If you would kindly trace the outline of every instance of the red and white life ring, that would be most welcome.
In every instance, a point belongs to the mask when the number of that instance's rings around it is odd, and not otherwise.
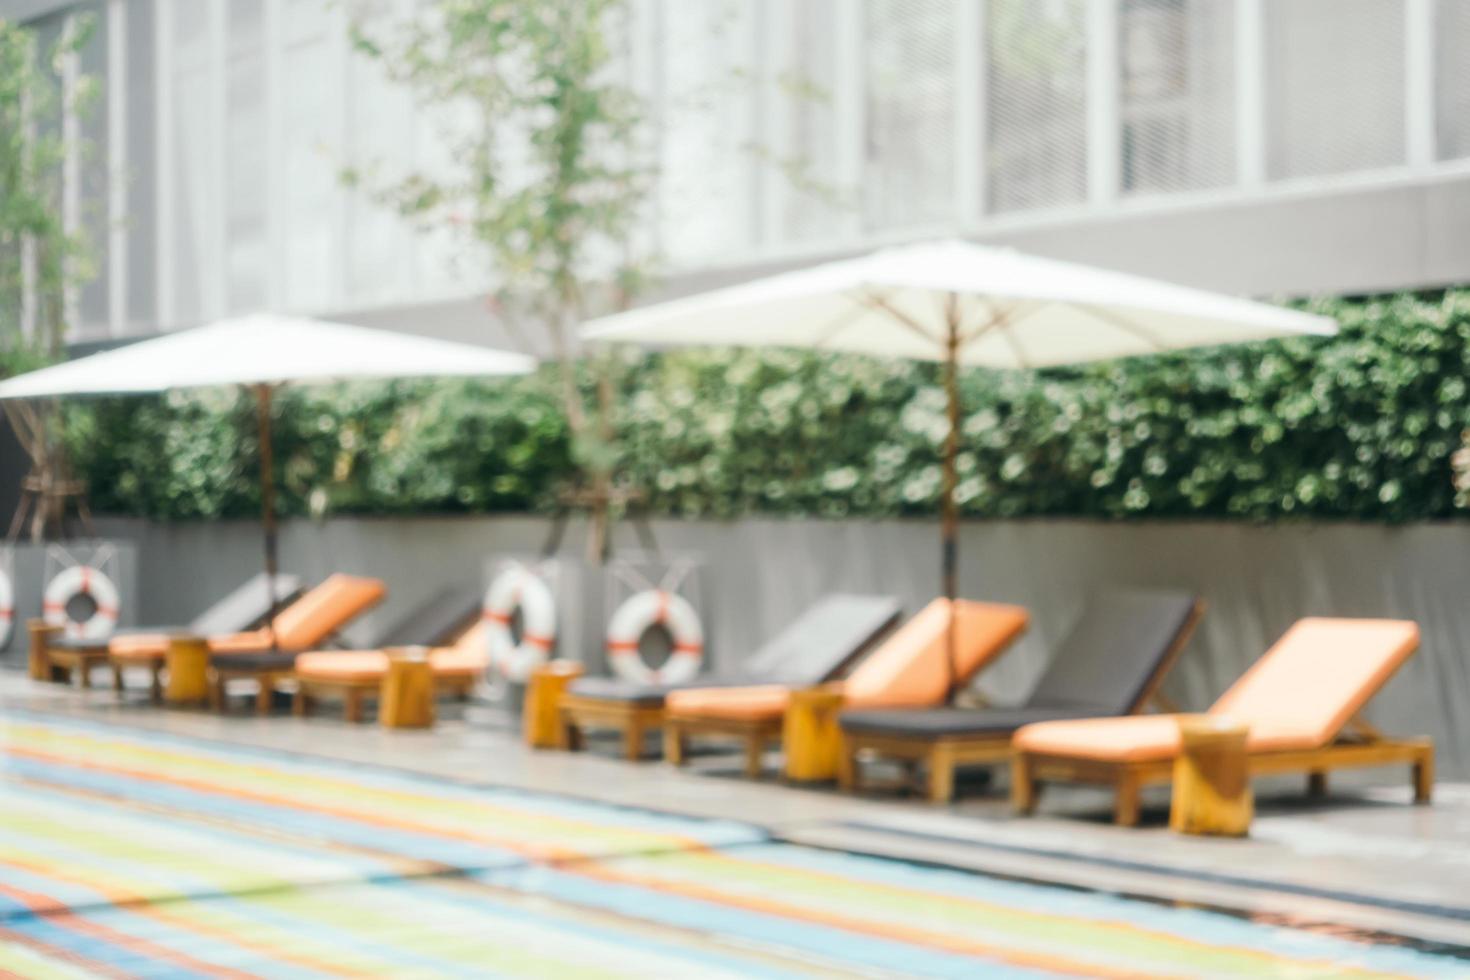
[[[618,675],[636,683],[649,684],[677,684],[692,680],[700,671],[704,649],[702,625],[694,607],[682,596],[661,590],[646,590],[629,597],[614,613],[608,627],[607,650],[610,664]],[[673,652],[660,668],[652,668],[641,658],[640,641],[647,629],[660,624],[667,629],[674,643]]]
[[[555,601],[549,588],[543,580],[524,567],[510,565],[493,580],[486,594],[483,617],[488,627],[488,639],[492,661],[508,679],[515,681],[528,680],[533,669],[546,661],[555,643],[557,625]],[[511,628],[512,619],[518,608],[521,614],[522,634],[520,642],[516,644]]]
[[[111,580],[99,570],[83,565],[77,565],[65,569],[53,578],[46,588],[43,599],[43,618],[47,624],[64,627],[64,635],[69,639],[100,640],[108,638],[116,628],[119,614],[119,594]],[[70,619],[67,609],[71,600],[82,595],[90,596],[95,607],[93,615],[83,623]]]
[[[0,649],[5,649],[8,645],[12,630],[14,614],[14,599],[12,585],[9,578],[4,571],[0,571]]]

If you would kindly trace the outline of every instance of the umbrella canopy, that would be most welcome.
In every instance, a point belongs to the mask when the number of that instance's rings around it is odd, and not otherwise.
[[[208,326],[165,335],[37,371],[0,382],[0,399],[155,392],[222,385],[274,385],[286,383],[326,383],[356,379],[522,374],[532,370],[535,361],[525,355],[440,340],[302,318],[262,314],[222,321]]]
[[[672,345],[792,346],[935,361],[947,361],[952,327],[957,334],[957,361],[962,365],[995,368],[1035,368],[1299,334],[1332,334],[1336,324],[1327,318],[1140,277],[959,241],[942,241],[881,250],[859,258],[828,263],[593,320],[581,332],[585,339]]]
[[[266,573],[273,584],[277,570],[276,528],[271,430],[271,401],[275,387],[290,383],[326,383],[362,379],[528,374],[536,364],[529,356],[470,345],[297,317],[259,313],[170,334],[0,381],[0,400],[156,392],[213,386],[242,385],[254,391],[257,402]],[[271,596],[273,622],[276,602]]]
[[[586,340],[639,342],[659,346],[699,345],[787,346],[944,362],[950,425],[943,458],[941,583],[948,599],[957,595],[957,513],[954,500],[960,412],[957,373],[960,366],[1025,369],[1159,353],[1187,348],[1298,335],[1331,335],[1337,328],[1332,319],[1149,279],[956,240],[945,240],[880,250],[862,257],[823,264],[593,320],[580,332]],[[953,671],[954,638],[951,630],[950,663]]]

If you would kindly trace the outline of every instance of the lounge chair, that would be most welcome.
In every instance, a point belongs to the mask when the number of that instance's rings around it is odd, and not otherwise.
[[[843,738],[839,784],[847,791],[858,787],[861,753],[926,763],[930,801],[947,803],[952,797],[956,765],[1009,762],[1011,735],[1026,724],[1053,719],[1130,715],[1144,708],[1191,637],[1204,606],[1195,596],[1175,592],[1111,591],[1094,596],[1062,642],[1026,702],[1016,708],[937,708],[917,710],[844,711],[838,719]]]
[[[466,696],[482,678],[489,665],[488,641],[483,623],[479,622],[480,593],[465,589],[448,589],[436,594],[371,643],[368,649],[306,652],[296,656],[293,669],[297,687],[293,709],[297,715],[305,715],[313,699],[327,693],[342,696],[346,721],[362,721],[364,699],[377,693],[388,670],[388,648],[411,646],[430,647],[429,658],[436,690]]]
[[[560,702],[560,713],[568,733],[567,746],[580,748],[582,731],[592,728],[612,728],[621,732],[625,756],[634,762],[641,757],[645,732],[662,728],[667,694],[682,689],[770,684],[807,688],[832,679],[896,623],[902,608],[895,597],[836,594],[824,597],[758,649],[756,653],[728,675],[714,675],[679,685],[647,685],[616,678],[581,678],[574,682]]]
[[[179,632],[204,637],[231,634],[252,629],[262,624],[270,614],[273,597],[278,609],[287,606],[301,593],[302,583],[296,575],[276,574],[273,591],[267,588],[269,578],[261,572],[200,613],[189,625],[173,627],[159,626],[137,628],[115,633],[108,642],[108,653],[116,688],[122,690],[122,674],[125,669],[142,667],[150,671],[152,696],[156,699],[161,695],[160,673],[163,668],[171,637]],[[59,647],[81,642],[59,639],[51,645]]]
[[[1334,769],[1408,763],[1412,768],[1416,802],[1429,801],[1433,782],[1433,745],[1429,739],[1390,739],[1359,718],[1360,711],[1419,646],[1419,629],[1412,621],[1310,618],[1299,621],[1210,708],[1208,714],[1248,724],[1249,771],[1253,774],[1307,772],[1309,793],[1317,795],[1326,791],[1326,773]],[[1139,818],[1139,791],[1144,784],[1169,783],[1181,745],[1177,714],[1045,722],[1022,727],[1013,738],[1012,801],[1017,812],[1030,813],[1036,805],[1038,783],[1048,781],[1102,783],[1115,787],[1115,821],[1121,825],[1135,825]]]
[[[273,626],[229,635],[210,637],[211,700],[217,709],[223,710],[227,685],[230,680],[248,678],[259,682],[258,708],[261,713],[268,713],[276,679],[292,674],[296,653],[324,648],[353,620],[381,602],[386,594],[386,587],[380,580],[340,574],[330,576],[276,615]]]
[[[950,603],[937,598],[861,660],[846,678],[830,685],[846,705],[854,708],[925,707],[943,703],[950,691],[949,647]],[[745,743],[746,775],[756,779],[761,771],[762,755],[767,743],[780,739],[792,689],[786,685],[772,684],[758,686],[685,690],[667,694],[663,752],[668,762],[682,765],[689,736],[711,734],[735,738]],[[1029,616],[1021,607],[960,600],[955,605],[955,680],[962,684],[1000,655],[1024,631]]]

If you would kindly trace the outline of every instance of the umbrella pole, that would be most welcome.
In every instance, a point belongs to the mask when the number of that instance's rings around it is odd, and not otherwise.
[[[269,612],[267,623],[272,651],[276,651],[275,619],[278,607],[276,584],[278,567],[277,544],[277,528],[273,466],[273,441],[271,427],[271,412],[273,389],[269,384],[254,385],[257,407],[258,445],[259,450],[265,569]]]
[[[956,491],[960,417],[960,397],[958,387],[958,363],[960,346],[958,304],[952,302],[949,307],[944,378],[948,402],[949,427],[944,449],[942,491],[942,587],[945,598],[949,601],[950,618],[946,636],[946,701],[956,685],[959,671],[957,655],[957,615],[954,602],[957,598],[958,519],[955,495]]]

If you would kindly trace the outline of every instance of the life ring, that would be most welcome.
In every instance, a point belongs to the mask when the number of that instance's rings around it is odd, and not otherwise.
[[[502,571],[492,582],[486,594],[483,616],[488,628],[488,641],[492,662],[512,681],[527,681],[535,668],[546,661],[554,645],[556,636],[556,606],[551,591],[542,579],[521,566],[511,566]],[[518,608],[522,617],[522,637],[517,645],[511,630],[512,619]]]
[[[693,606],[682,596],[661,590],[646,590],[629,597],[614,613],[609,624],[606,647],[611,666],[618,675],[635,683],[664,685],[684,683],[697,676],[701,667],[704,649],[703,632],[699,617]],[[645,632],[654,625],[663,625],[670,633],[674,646],[669,659],[659,668],[651,668],[642,658],[639,643]]]
[[[0,651],[8,646],[12,630],[14,613],[13,600],[13,589],[9,578],[4,571],[0,571]]]
[[[119,610],[119,594],[111,580],[99,570],[83,565],[77,565],[65,569],[53,578],[45,591],[43,599],[43,618],[47,624],[64,627],[66,638],[96,641],[108,638],[117,626]],[[67,609],[71,600],[82,595],[88,595],[96,606],[92,616],[84,622],[77,622],[69,618]]]

